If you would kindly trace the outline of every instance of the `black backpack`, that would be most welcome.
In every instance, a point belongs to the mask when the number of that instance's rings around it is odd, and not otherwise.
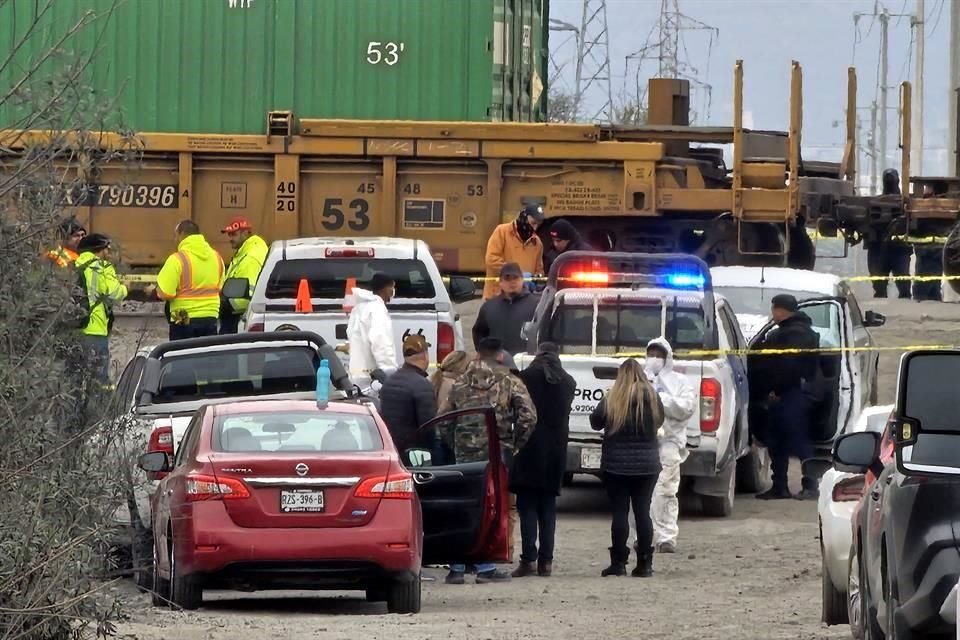
[[[96,260],[92,260],[81,266],[77,266],[74,262],[75,281],[72,287],[71,298],[72,311],[69,315],[67,323],[69,327],[83,330],[89,325],[93,310],[98,305],[103,304],[102,300],[98,299],[94,306],[90,306],[90,296],[85,275],[87,269],[92,266]],[[108,330],[112,328],[114,318],[111,307],[104,305],[107,314]]]

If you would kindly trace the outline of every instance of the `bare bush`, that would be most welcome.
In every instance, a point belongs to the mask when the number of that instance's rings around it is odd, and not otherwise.
[[[110,634],[118,606],[101,594],[110,572],[103,558],[114,537],[113,512],[124,509],[129,492],[128,423],[112,417],[112,391],[97,385],[85,370],[78,331],[67,322],[76,309],[72,294],[76,277],[71,269],[60,269],[41,256],[45,250],[59,245],[58,224],[80,204],[103,163],[127,161],[136,147],[131,137],[110,149],[101,148],[100,132],[116,121],[111,97],[99,96],[83,82],[95,49],[79,53],[73,50],[74,37],[84,30],[105,28],[112,10],[100,15],[90,11],[58,32],[51,30],[53,0],[0,0],[0,20],[16,16],[14,50],[0,53],[0,75],[17,70],[9,89],[0,89],[0,247],[0,639],[67,638]],[[43,37],[42,54],[24,54]]]

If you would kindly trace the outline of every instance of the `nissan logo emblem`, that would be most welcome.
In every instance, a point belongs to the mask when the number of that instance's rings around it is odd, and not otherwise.
[[[295,468],[296,473],[301,477],[306,476],[309,471],[309,467],[304,463],[298,463]]]

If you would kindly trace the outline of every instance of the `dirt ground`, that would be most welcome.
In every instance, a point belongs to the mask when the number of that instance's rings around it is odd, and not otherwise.
[[[676,640],[747,639],[835,639],[851,637],[846,627],[825,627],[820,621],[820,557],[815,503],[787,501],[765,503],[740,495],[733,516],[727,519],[681,518],[680,552],[672,556],[657,555],[653,579],[599,578],[599,571],[605,566],[609,534],[606,499],[599,484],[586,480],[565,491],[561,501],[554,577],[518,579],[507,585],[444,586],[441,570],[426,570],[433,580],[424,583],[423,612],[415,616],[387,615],[384,604],[366,604],[361,594],[257,594],[207,593],[203,610],[182,614],[150,608],[148,597],[137,593],[128,581],[112,587],[124,602],[127,619],[117,629],[122,637],[149,640],[260,640],[264,638],[322,638],[337,639],[378,638],[589,639],[629,635]],[[880,346],[960,343],[956,333],[960,305],[874,300],[864,294],[860,306],[886,314],[887,325],[873,331]],[[893,401],[899,351],[881,352],[880,402]],[[116,356],[132,352],[131,339],[140,331],[142,321],[126,319],[120,323]],[[477,305],[463,309],[467,337]],[[163,325],[150,323],[150,338],[162,339]]]

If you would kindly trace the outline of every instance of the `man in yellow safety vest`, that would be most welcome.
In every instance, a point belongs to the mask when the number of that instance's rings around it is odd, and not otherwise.
[[[78,325],[81,330],[81,342],[84,353],[83,365],[86,373],[92,374],[100,383],[107,384],[109,380],[110,355],[109,350],[109,337],[113,323],[113,307],[127,296],[128,291],[119,279],[114,265],[108,261],[108,254],[111,247],[110,238],[102,234],[95,233],[83,238],[78,245],[80,252],[74,263],[76,269],[83,278],[83,288],[82,303],[87,307],[82,310]]]
[[[190,220],[179,222],[175,230],[178,243],[177,251],[169,256],[157,277],[157,284],[147,288],[148,293],[155,291],[160,299],[167,302],[170,341],[213,335],[218,333],[218,319],[220,311],[220,295],[224,274],[224,264],[220,255],[205,239],[196,223]]]
[[[248,280],[250,294],[254,290],[268,252],[268,246],[261,237],[253,233],[252,226],[248,219],[243,217],[236,217],[221,232],[227,235],[235,253],[227,268],[224,282],[234,277]],[[237,333],[239,321],[249,306],[249,297],[233,299],[220,299],[220,335]]]
[[[47,252],[46,257],[60,267],[65,268],[74,264],[79,254],[79,244],[86,235],[86,230],[75,218],[69,218],[60,224],[59,228],[62,239],[62,244],[56,248]]]

